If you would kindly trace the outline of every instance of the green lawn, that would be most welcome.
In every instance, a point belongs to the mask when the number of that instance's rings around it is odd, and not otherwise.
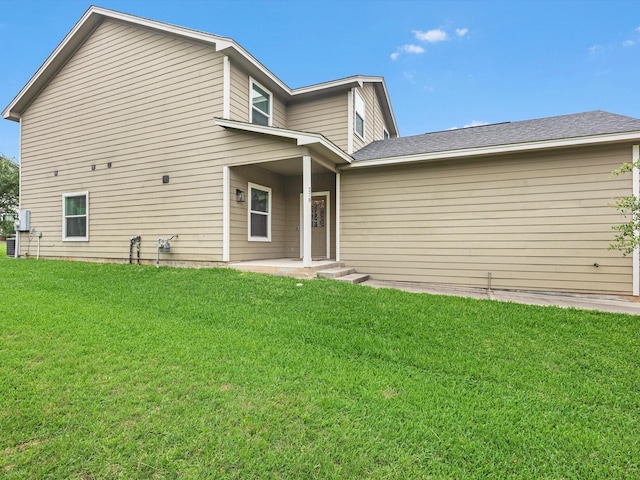
[[[322,280],[306,281],[241,273],[224,269],[178,269],[141,266],[9,259],[0,256],[0,477],[10,479],[62,478],[83,479],[124,478],[373,478],[638,478],[640,474],[640,317],[541,307],[375,289]]]

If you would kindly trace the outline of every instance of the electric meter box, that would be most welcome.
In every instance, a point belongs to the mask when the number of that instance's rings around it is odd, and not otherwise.
[[[19,217],[18,226],[17,230],[21,232],[26,232],[30,231],[31,227],[30,222],[31,210],[21,210],[19,213]]]

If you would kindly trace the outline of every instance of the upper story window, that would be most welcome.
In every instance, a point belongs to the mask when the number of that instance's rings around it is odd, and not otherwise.
[[[385,128],[383,128],[383,139],[389,139],[389,133],[387,129]]]
[[[269,126],[272,124],[272,94],[252,79],[250,80],[251,96],[251,100],[250,113],[251,123],[260,125]]]
[[[88,192],[81,192],[79,193],[73,193],[63,194],[63,240],[68,241],[88,241]]]
[[[355,94],[355,132],[364,140],[364,130],[365,108],[365,104],[363,99],[359,92],[356,89]]]

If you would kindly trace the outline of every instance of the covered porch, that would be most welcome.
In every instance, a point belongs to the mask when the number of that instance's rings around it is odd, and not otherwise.
[[[223,168],[223,260],[231,267],[245,270],[289,273],[293,276],[313,276],[314,271],[333,267],[340,262],[339,236],[340,216],[340,180],[339,165],[349,163],[351,158],[323,137],[312,134],[225,120],[216,120],[220,126],[242,133],[243,143],[251,146],[254,153],[259,147],[263,154],[252,158],[245,163],[233,162]],[[279,143],[287,148],[278,149]]]

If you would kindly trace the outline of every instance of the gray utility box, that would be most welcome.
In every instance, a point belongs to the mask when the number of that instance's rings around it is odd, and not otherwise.
[[[30,222],[31,212],[30,210],[21,210],[19,213],[18,224],[16,230],[21,232],[25,232],[30,231],[31,226]]]

